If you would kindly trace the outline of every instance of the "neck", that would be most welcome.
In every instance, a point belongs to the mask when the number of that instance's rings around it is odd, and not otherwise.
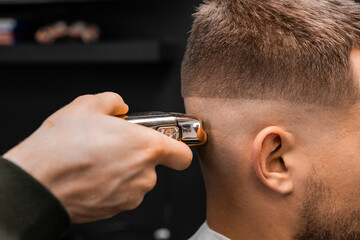
[[[247,193],[238,198],[226,192],[226,188],[219,186],[210,186],[207,182],[207,223],[211,229],[231,239],[244,239],[261,240],[265,239],[270,240],[288,240],[293,239],[293,232],[292,230],[296,223],[293,220],[294,215],[284,210],[278,210],[282,207],[271,205],[276,201],[281,202],[281,199],[270,199],[268,205],[262,204],[265,200],[254,199],[247,197]]]

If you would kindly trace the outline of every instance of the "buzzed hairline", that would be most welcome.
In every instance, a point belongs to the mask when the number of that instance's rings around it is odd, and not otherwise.
[[[334,0],[319,0],[317,5],[311,1],[270,0],[266,1],[254,0],[214,0],[205,2],[195,15],[195,19],[182,66],[182,97],[201,97],[276,100],[284,100],[300,103],[311,103],[329,106],[340,106],[355,103],[359,98],[359,87],[352,75],[350,59],[351,50],[360,46],[360,6],[350,0],[346,1]]]

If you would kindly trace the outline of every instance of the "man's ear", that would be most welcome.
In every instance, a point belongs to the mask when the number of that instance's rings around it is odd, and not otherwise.
[[[293,180],[291,176],[291,162],[288,158],[288,154],[294,145],[293,136],[292,134],[279,127],[270,126],[260,131],[257,135],[253,143],[252,150],[252,166],[259,180],[272,190],[282,194],[288,194],[292,192],[294,187]]]

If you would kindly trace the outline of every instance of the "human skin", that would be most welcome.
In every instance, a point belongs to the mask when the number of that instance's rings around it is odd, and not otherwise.
[[[119,95],[111,92],[101,93],[101,94],[81,96],[46,119],[42,125],[29,137],[2,156],[15,163],[30,174],[45,186],[62,202],[74,223],[81,223],[90,222],[111,217],[120,212],[136,208],[142,201],[145,194],[155,186],[157,177],[155,167],[160,164],[176,170],[186,169],[190,165],[192,158],[192,152],[184,143],[176,141],[154,130],[122,120],[119,116],[127,113],[128,107]]]
[[[324,107],[313,104],[288,102],[283,100],[264,100],[218,99],[190,97],[185,99],[186,110],[190,114],[196,114],[202,118],[209,136],[208,144],[198,148],[207,194],[207,220],[209,227],[231,239],[266,239],[270,240],[311,239],[360,239],[360,204],[358,200],[360,193],[360,101],[349,106],[333,107]],[[350,57],[355,81],[360,83],[360,50],[353,50]],[[315,214],[303,214],[310,211]]]

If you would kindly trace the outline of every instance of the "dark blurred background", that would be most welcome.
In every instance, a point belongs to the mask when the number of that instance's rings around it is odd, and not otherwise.
[[[192,20],[192,14],[201,1],[197,0],[170,1],[166,0],[140,1],[125,0],[103,1],[71,1],[63,2],[39,1],[34,3],[29,0],[13,1],[0,1],[0,54],[1,92],[0,96],[1,138],[0,148],[2,154],[37,129],[45,118],[78,96],[84,94],[112,91],[119,93],[129,105],[131,112],[154,111],[165,111],[184,112],[184,107],[180,92],[180,66]],[[176,172],[163,167],[157,167],[158,183],[155,189],[146,196],[144,201],[138,209],[120,214],[108,220],[88,224],[74,225],[62,239],[66,240],[119,239],[170,239],[175,240],[189,238],[205,220],[205,200],[203,182],[196,156],[191,167],[183,172]],[[49,41],[47,34],[54,32],[55,24],[60,21],[70,27],[74,22],[81,21],[86,31],[97,30],[90,40],[72,36],[61,36]]]

